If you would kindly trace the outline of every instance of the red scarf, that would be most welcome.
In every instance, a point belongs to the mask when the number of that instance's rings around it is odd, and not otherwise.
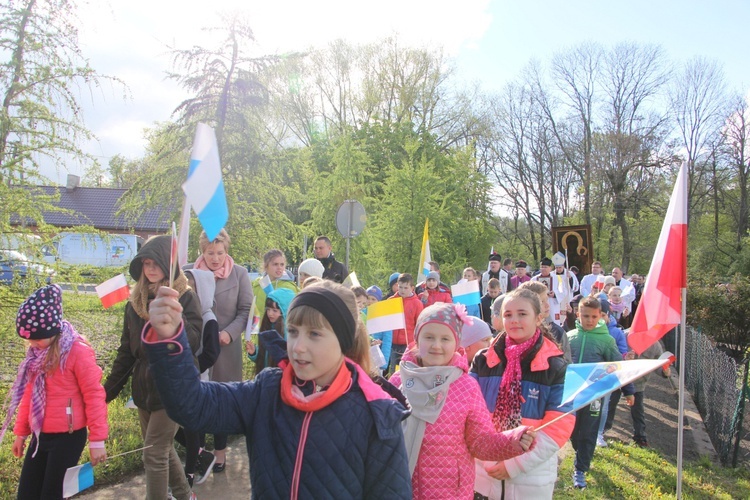
[[[222,267],[216,270],[211,270],[208,266],[203,256],[201,255],[196,260],[194,264],[194,268],[209,271],[214,273],[215,279],[222,279],[226,278],[231,274],[234,264],[232,257],[228,255],[227,256]]]
[[[495,428],[498,432],[515,428],[521,425],[521,414],[522,388],[521,384],[522,374],[520,361],[534,346],[539,339],[541,332],[538,328],[532,337],[518,345],[506,334],[505,339],[505,349],[506,365],[498,392],[495,408],[492,418]]]
[[[342,395],[348,391],[352,383],[352,375],[344,360],[337,375],[327,390],[319,392],[315,392],[309,396],[305,396],[299,388],[294,383],[295,374],[291,363],[286,364],[283,368],[281,384],[281,396],[284,403],[294,408],[304,412],[313,412],[321,409],[332,403]]]

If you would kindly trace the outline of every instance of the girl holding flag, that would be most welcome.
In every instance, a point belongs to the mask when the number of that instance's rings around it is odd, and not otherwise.
[[[18,415],[14,428],[15,440],[12,447],[13,455],[18,458],[23,456],[27,437],[33,434],[23,465],[18,488],[18,499],[62,498],[64,477],[67,469],[77,464],[87,439],[87,426],[89,430],[89,452],[92,466],[105,460],[107,456],[104,443],[108,436],[107,411],[104,391],[101,385],[102,370],[96,363],[95,352],[84,338],[78,334],[71,324],[62,318],[62,291],[58,285],[48,285],[34,292],[19,308],[16,321],[16,329],[19,336],[28,341],[29,346],[8,397],[10,402],[0,432],[0,442],[18,408]]]
[[[171,256],[173,238],[168,235],[151,237],[141,248],[128,267],[132,278],[136,281],[125,309],[125,314],[120,344],[112,369],[104,385],[107,403],[116,398],[132,375],[132,392],[133,402],[137,407],[144,444],[143,459],[146,477],[146,498],[163,500],[167,495],[167,487],[171,487],[173,495],[179,500],[190,499],[191,491],[181,462],[174,447],[174,438],[178,425],[167,415],[149,369],[145,350],[141,341],[141,333],[145,324],[149,321],[149,306],[160,287],[172,284],[182,308],[181,320],[186,331],[190,348],[194,354],[199,348],[203,322],[199,300],[190,288],[186,277]]]
[[[243,334],[247,326],[253,295],[246,268],[235,264],[228,252],[230,244],[230,238],[225,228],[221,230],[214,240],[209,241],[205,231],[201,233],[199,240],[201,254],[194,264],[194,268],[213,272],[215,282],[214,309],[219,329],[220,354],[210,371],[210,380],[220,382],[242,381],[243,359]],[[225,469],[227,434],[214,435],[214,443],[216,462],[213,468],[213,473],[222,473]]]
[[[492,421],[497,431],[512,429],[522,424],[539,427],[571,409],[561,406],[567,364],[561,349],[553,339],[544,323],[545,315],[538,295],[530,289],[521,288],[506,294],[502,304],[501,315],[504,332],[495,339],[489,348],[477,354],[472,365],[472,374],[478,381],[488,409],[492,412]],[[475,498],[536,499],[551,499],[557,475],[557,453],[569,438],[576,419],[571,413],[536,433],[536,447],[528,453],[498,462],[476,461]]]
[[[252,289],[253,293],[256,298],[257,311],[255,313],[262,318],[264,311],[260,309],[265,305],[266,296],[273,290],[280,288],[286,288],[291,290],[295,294],[299,292],[299,287],[291,280],[285,279],[286,262],[286,258],[283,252],[278,249],[272,249],[264,254],[263,259],[264,264],[263,268],[265,272],[263,276],[256,278],[252,283]]]

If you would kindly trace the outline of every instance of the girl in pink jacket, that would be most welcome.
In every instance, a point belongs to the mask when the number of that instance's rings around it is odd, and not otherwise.
[[[18,374],[9,394],[10,404],[0,431],[1,442],[14,414],[18,411],[14,431],[16,438],[12,447],[13,455],[19,458],[23,455],[27,437],[33,434],[24,462],[19,483],[18,498],[30,499],[43,498],[62,498],[64,476],[67,468],[77,465],[87,439],[87,426],[89,430],[89,452],[93,466],[107,459],[104,443],[108,436],[107,411],[104,389],[101,384],[102,371],[97,364],[94,351],[82,336],[78,334],[70,323],[62,319],[62,291],[58,285],[48,285],[34,292],[19,308],[16,324],[18,334],[29,342],[26,357],[19,367]]]
[[[392,376],[391,382],[404,392],[412,408],[412,415],[402,423],[411,474],[414,499],[436,499],[440,498],[463,499],[473,498],[475,472],[473,457],[488,460],[503,460],[520,455],[532,447],[534,435],[527,427],[519,427],[510,431],[496,432],[478,385],[468,374],[467,360],[459,346],[462,323],[471,321],[466,314],[464,306],[459,304],[437,303],[424,309],[418,318],[414,331],[416,347],[404,355],[399,371]]]

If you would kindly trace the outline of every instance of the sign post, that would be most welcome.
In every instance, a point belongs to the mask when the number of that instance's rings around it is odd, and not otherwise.
[[[362,231],[366,223],[366,213],[362,204],[355,200],[345,200],[337,210],[336,219],[336,225],[339,232],[346,240],[346,255],[345,264],[347,269],[349,269],[350,239],[359,235]]]

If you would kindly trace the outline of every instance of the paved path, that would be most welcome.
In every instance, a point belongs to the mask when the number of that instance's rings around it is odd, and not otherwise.
[[[648,438],[651,445],[673,461],[676,460],[677,438],[678,379],[676,373],[670,379],[666,379],[657,374],[652,375],[647,386],[645,400]],[[211,474],[205,483],[195,486],[194,490],[199,499],[246,499],[250,497],[249,468],[245,440],[240,438],[230,442],[228,449],[227,467],[224,473],[216,475]],[[718,464],[718,458],[709,439],[700,416],[688,394],[685,400],[685,427],[683,456],[685,461],[692,461],[703,455],[707,456]],[[91,500],[142,499],[145,494],[144,474],[140,473],[120,484],[97,489],[75,498]],[[625,442],[631,442],[632,428],[629,411],[623,400],[617,411],[614,427],[604,436],[608,439],[618,439]],[[569,445],[564,448],[565,453],[573,452]]]

